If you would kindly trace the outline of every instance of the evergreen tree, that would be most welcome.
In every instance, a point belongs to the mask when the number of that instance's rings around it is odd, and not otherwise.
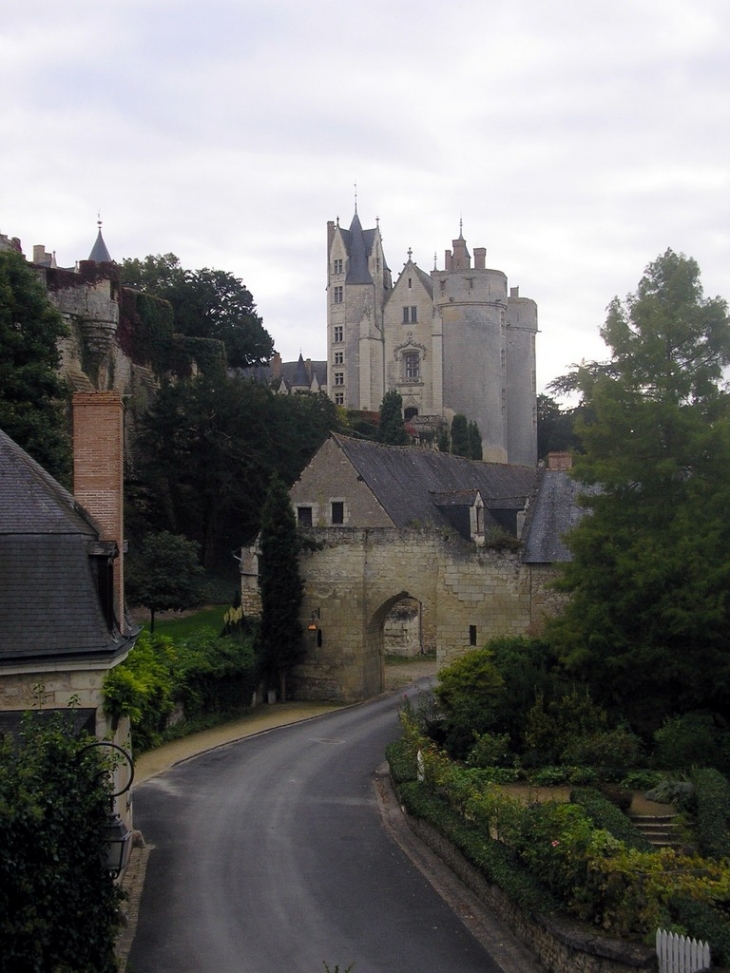
[[[561,587],[572,595],[567,607],[550,634],[568,668],[591,685],[596,699],[627,714],[648,729],[655,728],[666,715],[703,707],[726,713],[730,702],[730,604],[728,600],[730,528],[727,512],[730,495],[730,402],[721,387],[722,369],[730,360],[730,319],[723,299],[704,300],[696,262],[668,251],[648,267],[637,291],[622,302],[614,299],[601,334],[611,350],[610,361],[581,366],[575,378],[587,408],[577,428],[586,452],[577,456],[576,476],[596,489],[584,501],[590,512],[568,538],[573,560],[566,568]]]
[[[482,440],[480,431],[476,421],[469,421],[467,430],[469,446],[469,452],[468,454],[471,459],[481,461],[483,458]]]
[[[470,457],[470,443],[468,425],[466,416],[462,414],[456,414],[452,420],[451,433],[451,452],[455,455],[466,457]]]
[[[303,583],[300,576],[298,561],[299,545],[296,522],[285,484],[277,475],[271,481],[261,516],[259,576],[262,610],[260,633],[261,658],[263,669],[270,683],[278,683],[280,700],[286,700],[286,676],[302,659],[305,653],[300,613],[303,596]]]
[[[448,430],[446,426],[442,426],[439,431],[437,444],[439,452],[450,453],[450,443]]]
[[[58,480],[68,483],[71,469],[71,450],[67,427],[65,406],[68,399],[68,388],[59,377],[60,361],[57,341],[68,332],[60,314],[49,301],[36,273],[26,262],[20,253],[3,249],[0,253],[0,427]]]
[[[401,395],[397,391],[393,390],[386,393],[381,404],[378,437],[379,442],[392,445],[405,445],[409,443],[409,439],[403,419],[403,408]]]

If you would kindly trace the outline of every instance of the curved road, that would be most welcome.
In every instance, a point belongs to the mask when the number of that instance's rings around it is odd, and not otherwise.
[[[499,973],[500,969],[400,849],[382,825],[374,785],[374,770],[382,763],[386,744],[397,736],[398,694],[241,741],[186,761],[135,790],[135,823],[152,846],[137,929],[130,957],[133,973],[323,973],[323,962],[341,971],[354,962],[354,973]]]

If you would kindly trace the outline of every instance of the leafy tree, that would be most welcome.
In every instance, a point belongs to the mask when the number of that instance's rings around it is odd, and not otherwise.
[[[184,269],[174,253],[137,259],[125,259],[122,268],[122,282],[129,286],[135,286],[170,302],[173,308],[175,332],[189,336],[218,339],[224,343],[229,365],[233,367],[244,367],[268,361],[273,353],[273,340],[264,328],[251,294],[240,279],[227,272],[206,268],[194,271]]]
[[[579,440],[574,431],[574,425],[579,409],[563,408],[557,400],[541,392],[537,398],[537,439],[538,457],[543,460],[550,452],[557,451],[576,450],[579,446]],[[561,380],[557,378],[556,383],[560,384]]]
[[[68,398],[68,389],[59,377],[60,359],[57,340],[68,333],[60,314],[49,302],[36,273],[18,252],[2,250],[0,254],[0,427],[57,479],[68,482],[71,464],[70,442],[67,431],[65,402]]]
[[[455,455],[466,457],[471,456],[471,448],[469,435],[468,422],[466,416],[462,414],[456,414],[452,420],[451,433],[451,452]]]
[[[730,703],[730,605],[727,594],[730,579],[728,501],[730,497],[730,413],[728,395],[721,388],[722,369],[730,360],[730,321],[724,300],[703,298],[698,264],[669,250],[648,266],[636,292],[623,301],[613,300],[601,334],[611,351],[610,361],[580,366],[574,379],[588,409],[577,427],[586,451],[577,457],[576,476],[595,489],[584,498],[590,513],[568,537],[574,561],[566,566],[561,586],[572,598],[550,634],[568,668],[591,686],[594,697],[608,707],[623,711],[648,733],[667,715],[705,707],[722,713]]]
[[[116,973],[114,951],[121,893],[103,866],[104,832],[111,793],[98,747],[82,752],[88,740],[75,738],[66,719],[58,718],[47,721],[37,713],[27,716],[19,749],[5,738],[0,745],[0,879],[0,973],[43,970],[72,970],[78,973]]]
[[[493,660],[492,653],[485,648],[467,652],[448,666],[440,670],[434,693],[443,711],[446,722],[445,744],[453,756],[463,758],[473,746],[478,736],[493,728],[497,722],[500,703],[504,689],[504,682]]]
[[[469,450],[468,455],[471,459],[479,461],[483,460],[483,452],[481,434],[476,421],[470,420],[468,424],[467,430],[469,446]]]
[[[262,662],[265,673],[272,682],[278,681],[281,701],[286,699],[286,676],[305,654],[302,628],[299,617],[303,596],[303,583],[299,573],[298,557],[299,547],[296,522],[285,484],[277,475],[271,481],[261,517],[259,577],[262,611],[260,626],[260,638]]]
[[[154,632],[155,615],[157,611],[186,609],[198,606],[202,600],[201,578],[203,570],[198,561],[199,545],[181,536],[164,531],[156,534],[150,534],[142,541],[138,556],[129,558],[129,569],[127,579],[127,596],[132,604],[145,606],[150,612],[150,633]]]
[[[392,445],[408,445],[409,439],[403,419],[403,408],[401,395],[394,389],[385,394],[380,407],[380,419],[378,433],[379,442]]]

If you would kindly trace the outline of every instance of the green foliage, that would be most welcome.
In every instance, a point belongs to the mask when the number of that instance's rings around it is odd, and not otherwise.
[[[142,633],[126,660],[109,671],[104,680],[103,691],[106,712],[116,721],[125,716],[130,718],[135,750],[140,753],[158,744],[174,706],[178,674],[177,666],[178,652],[171,639],[167,636]]]
[[[493,767],[503,762],[508,755],[510,741],[509,734],[497,734],[483,733],[477,735],[476,741],[469,751],[466,759],[467,765],[482,768]]]
[[[470,444],[467,417],[462,414],[456,414],[452,420],[451,431],[451,452],[455,455],[466,457],[470,457]]]
[[[565,568],[561,587],[572,597],[550,634],[568,668],[591,686],[597,700],[625,717],[648,736],[667,716],[703,708],[722,713],[730,707],[730,603],[726,597],[730,574],[727,470],[730,465],[730,397],[721,387],[723,367],[730,361],[730,321],[724,300],[704,300],[696,262],[668,251],[648,267],[634,295],[612,303],[601,334],[612,352],[609,361],[581,366],[574,377],[586,410],[577,427],[585,451],[576,457],[575,474],[585,484],[601,487],[584,499],[590,512],[567,537],[574,558]]]
[[[178,660],[175,672],[178,685],[175,694],[177,700],[183,704],[186,720],[194,720],[204,715],[229,713],[249,707],[258,682],[258,663],[251,640],[237,636],[220,636],[208,629],[188,639],[178,648]]]
[[[163,531],[157,534],[149,534],[143,539],[137,556],[133,553],[128,561],[127,596],[131,604],[145,607],[151,612],[150,631],[154,632],[155,615],[156,611],[176,609],[180,610],[195,607],[202,602],[202,582],[203,569],[198,563],[198,544],[181,536]]]
[[[607,729],[607,714],[592,701],[586,689],[573,688],[557,698],[547,700],[540,693],[528,714],[524,738],[526,748],[542,763],[560,763],[567,748],[578,738],[590,737]]]
[[[721,773],[713,768],[702,768],[694,771],[692,775],[696,805],[696,831],[701,855],[715,859],[730,858],[730,783]]]
[[[71,469],[71,452],[66,420],[67,386],[59,379],[60,357],[57,341],[68,333],[59,312],[51,305],[36,273],[18,252],[3,249],[0,253],[0,427],[50,473],[62,482],[68,483]]]
[[[654,761],[657,767],[668,769],[688,769],[694,766],[712,766],[722,769],[730,768],[730,736],[725,721],[720,717],[707,712],[689,712],[680,716],[668,717],[654,735]]]
[[[481,433],[476,422],[472,420],[468,422],[467,434],[468,432],[469,451],[468,455],[471,459],[479,461],[483,460],[483,453]]]
[[[591,765],[597,767],[627,770],[641,766],[644,758],[642,740],[623,726],[618,728],[580,736],[569,741],[562,751],[561,758],[564,763]]]
[[[710,944],[713,962],[713,966],[720,965],[726,968],[730,963],[730,922],[725,909],[718,908],[711,904],[685,896],[677,896],[672,898],[669,904],[671,919],[678,925],[677,932]]]
[[[402,398],[397,391],[393,390],[386,393],[381,404],[378,432],[378,441],[385,444],[396,445],[405,445],[409,443],[409,437],[404,424]]]
[[[183,335],[175,335],[173,342],[171,369],[178,377],[189,378],[193,375],[194,367],[198,369],[199,373],[209,378],[224,377],[226,368],[226,354],[225,345],[217,339],[194,337]]]
[[[595,828],[607,831],[615,838],[623,842],[627,848],[634,848],[641,851],[651,851],[651,845],[634,826],[630,819],[613,803],[605,798],[600,791],[593,788],[577,788],[571,791],[570,798],[571,803],[579,805],[589,818]]]
[[[120,309],[119,338],[122,349],[135,364],[150,366],[157,376],[167,373],[171,366],[174,336],[172,308],[168,302],[157,297],[127,288],[122,288],[120,296]]]
[[[103,866],[104,841],[103,828],[108,816],[109,792],[98,747],[82,754],[87,739],[76,740],[62,717],[45,722],[35,714],[26,717],[20,749],[15,750],[4,740],[0,762],[0,931],[0,973],[31,973],[35,971],[73,971],[77,973],[116,973],[114,950],[121,893]]]
[[[125,259],[122,268],[122,280],[124,284],[135,286],[170,303],[174,316],[175,333],[195,338],[219,340],[224,344],[229,366],[242,368],[268,361],[273,353],[273,339],[264,329],[251,295],[241,280],[226,272],[205,268],[196,271],[184,270],[174,253],[137,259]]]
[[[578,410],[574,409],[564,408],[553,398],[541,392],[537,397],[537,442],[539,459],[545,459],[550,452],[559,451],[573,451],[579,448],[580,442],[574,431],[574,425]]]
[[[438,680],[434,693],[443,711],[446,723],[444,742],[454,756],[465,757],[475,742],[476,738],[494,726],[504,683],[488,649],[469,651],[439,671]]]
[[[259,578],[262,610],[259,633],[263,669],[270,680],[279,680],[281,701],[286,700],[286,675],[305,655],[302,626],[299,617],[303,596],[303,583],[299,572],[298,559],[299,549],[296,522],[287,490],[283,482],[276,475],[272,479],[261,516]]]

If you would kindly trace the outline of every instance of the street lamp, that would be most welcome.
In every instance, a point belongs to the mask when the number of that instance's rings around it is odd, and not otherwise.
[[[127,763],[130,770],[127,782],[123,788],[110,794],[110,805],[107,820],[103,827],[104,849],[102,858],[104,867],[114,879],[123,871],[127,864],[131,850],[131,841],[132,833],[115,809],[115,799],[128,791],[131,787],[134,777],[134,765],[131,755],[119,745],[106,741],[93,741],[81,749],[78,754],[79,759],[86,751],[96,747],[108,747],[118,752]],[[101,775],[108,773],[108,770],[102,770]]]

